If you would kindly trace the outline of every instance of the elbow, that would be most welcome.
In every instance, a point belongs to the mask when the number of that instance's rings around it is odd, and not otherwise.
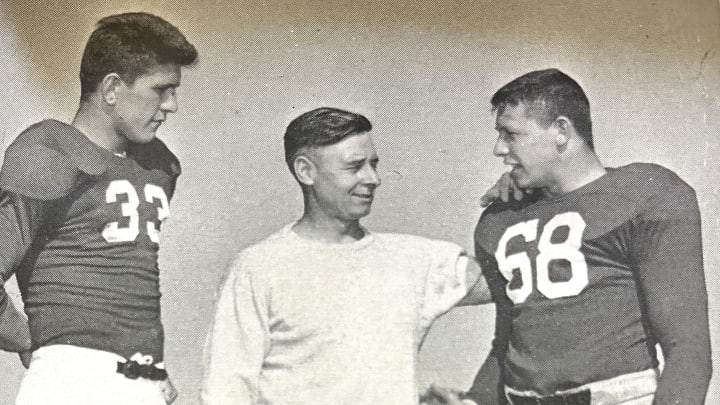
[[[712,375],[712,366],[711,359],[708,357],[706,360],[698,363],[697,366],[695,378],[696,390],[698,393],[702,393],[703,398],[707,395]]]
[[[679,369],[684,370],[684,374],[690,376],[698,382],[707,385],[712,375],[713,368],[711,346],[708,335],[696,338],[674,339],[669,341],[665,341],[661,346],[665,359],[665,368]]]
[[[700,346],[704,348],[698,362],[698,373],[699,377],[704,384],[708,386],[713,373],[711,345],[708,337]]]
[[[711,378],[713,369],[712,362],[712,353],[709,338],[698,341],[688,345],[688,346],[697,348],[695,355],[689,354],[690,358],[694,358],[694,362],[696,369],[696,373],[698,380],[706,385],[708,385]]]
[[[710,356],[707,356],[699,367],[700,374],[703,382],[706,386],[708,386],[712,376],[713,370],[712,362]]]
[[[678,350],[678,352],[670,354],[670,360],[674,363],[679,361],[681,364],[685,364],[684,368],[686,372],[687,377],[695,380],[699,388],[703,386],[706,391],[711,379],[713,370],[711,349],[708,341],[707,345],[699,343],[687,346],[689,350]]]

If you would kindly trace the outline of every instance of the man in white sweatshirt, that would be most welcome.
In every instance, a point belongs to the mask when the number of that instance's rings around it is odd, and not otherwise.
[[[204,404],[372,404],[417,405],[418,399],[415,372],[418,348],[433,321],[455,305],[490,302],[490,295],[477,263],[455,244],[408,235],[369,232],[360,223],[360,219],[368,215],[380,180],[376,168],[379,160],[370,133],[371,123],[361,115],[333,108],[320,108],[301,115],[289,124],[284,139],[287,164],[300,185],[304,196],[304,215],[263,241],[240,252],[232,264],[217,301],[216,313],[206,345],[202,398]]]

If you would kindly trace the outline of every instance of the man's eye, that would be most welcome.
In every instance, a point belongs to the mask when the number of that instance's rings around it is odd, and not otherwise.
[[[162,87],[158,88],[155,88],[156,93],[162,96],[163,95],[167,94],[170,95],[175,95],[175,88],[173,87]]]

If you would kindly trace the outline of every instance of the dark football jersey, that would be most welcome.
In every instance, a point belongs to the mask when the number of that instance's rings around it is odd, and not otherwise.
[[[518,390],[532,390],[543,395],[624,374],[658,366],[654,347],[659,337],[646,316],[645,291],[654,274],[680,278],[684,272],[703,275],[699,212],[694,191],[671,171],[652,164],[632,164],[616,169],[609,169],[606,175],[568,194],[554,198],[542,197],[514,203],[495,203],[484,212],[475,230],[476,254],[482,263],[498,309],[495,351],[503,361],[503,378],[506,385]],[[681,293],[673,301],[682,300]]]
[[[176,157],[157,139],[146,145],[130,145],[127,157],[120,157],[96,145],[73,127],[56,121],[45,121],[24,131],[8,149],[0,180],[2,190],[35,199],[44,205],[46,215],[37,225],[36,236],[18,268],[17,275],[24,301],[34,347],[55,344],[68,344],[114,352],[126,358],[138,353],[151,356],[157,362],[163,359],[163,330],[160,318],[160,297],[157,259],[160,225],[169,214],[169,204],[180,168]]]

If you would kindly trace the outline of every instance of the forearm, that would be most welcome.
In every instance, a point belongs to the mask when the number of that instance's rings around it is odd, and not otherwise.
[[[263,286],[259,286],[252,276],[241,272],[242,260],[237,260],[231,268],[228,279],[224,283],[217,300],[214,320],[206,341],[204,355],[205,371],[201,393],[203,405],[246,404],[255,404],[259,398],[259,382],[263,363],[269,343],[267,305]]]
[[[251,405],[256,403],[259,390],[258,386],[261,369],[261,365],[244,357],[244,353],[250,346],[238,346],[237,339],[222,335],[228,328],[215,325],[206,344],[204,374],[201,395],[203,405],[223,405],[227,404],[242,405]]]
[[[28,351],[31,347],[31,341],[27,319],[13,304],[4,287],[0,283],[0,349],[6,351],[15,352]]]
[[[684,280],[675,280],[675,288],[657,289],[646,294],[651,330],[658,339],[664,356],[665,364],[659,382],[654,403],[659,405],[672,404],[704,404],[712,371],[711,360],[711,348],[709,332],[707,300],[701,268],[696,270],[685,275]]]
[[[673,404],[686,404],[691,405],[696,404],[700,405],[705,404],[705,399],[712,373],[711,356],[708,344],[685,344],[675,347],[670,351],[671,355],[666,358],[665,366],[661,375],[655,398],[654,404],[658,405]]]
[[[16,352],[31,350],[31,341],[27,319],[15,306],[4,288],[4,282],[10,278],[15,272],[18,264],[32,242],[40,227],[48,206],[47,202],[31,199],[6,192],[0,192],[0,334],[0,349]]]
[[[204,375],[201,393],[203,405],[222,405],[226,404],[249,405],[254,404],[258,401],[259,384],[262,362],[262,346],[244,339],[230,324],[217,324],[224,321],[216,319],[206,344]]]
[[[708,312],[708,304],[702,259],[702,248],[699,211],[693,192],[687,192],[665,197],[676,203],[671,204],[659,197],[655,203],[659,206],[644,215],[636,228],[637,249],[633,255],[637,265],[641,294],[648,318],[649,330],[660,344],[665,360],[665,366],[659,381],[654,403],[659,405],[672,404],[703,404],[711,375]]]
[[[464,256],[467,263],[466,277],[467,295],[456,305],[459,306],[480,305],[492,303],[492,298],[488,284],[482,272],[482,268],[480,263],[476,258],[469,256]]]

